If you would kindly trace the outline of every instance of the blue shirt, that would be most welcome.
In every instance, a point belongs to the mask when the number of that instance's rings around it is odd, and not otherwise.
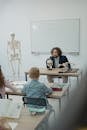
[[[52,93],[52,89],[47,87],[44,83],[41,83],[37,80],[33,80],[30,82],[28,81],[24,86],[23,90],[22,88],[22,93],[26,94],[27,97],[34,98],[46,98],[46,96]]]

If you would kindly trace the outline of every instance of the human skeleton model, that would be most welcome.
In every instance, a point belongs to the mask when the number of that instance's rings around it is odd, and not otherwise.
[[[11,41],[8,41],[7,50],[8,59],[10,64],[13,75],[13,78],[16,78],[16,75],[19,80],[20,76],[20,72],[21,58],[21,43],[19,41],[15,40],[15,35],[13,32],[11,35]]]

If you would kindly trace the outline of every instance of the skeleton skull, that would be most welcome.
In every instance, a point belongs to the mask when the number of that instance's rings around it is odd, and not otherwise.
[[[52,69],[53,63],[54,62],[50,59],[47,60],[47,66],[50,68],[48,69]]]

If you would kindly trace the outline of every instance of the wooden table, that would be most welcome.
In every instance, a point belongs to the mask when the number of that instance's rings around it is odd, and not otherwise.
[[[42,124],[45,123],[45,119],[47,121],[48,118],[50,113],[49,114],[49,110],[48,110],[44,113],[40,115],[32,116],[30,114],[27,108],[25,107],[26,108],[23,107],[21,114],[19,119],[7,119],[7,122],[13,122],[18,123],[18,124],[15,130],[38,130],[38,128],[41,128]]]
[[[39,69],[40,71],[40,75],[48,75],[61,77],[64,76],[72,77],[76,77],[77,79],[77,83],[79,83],[79,78],[81,75],[81,73],[79,69],[77,68],[70,69],[69,71],[65,72],[64,71],[62,68],[57,68],[50,70],[49,70],[46,68],[41,68]],[[28,78],[27,80],[28,72],[27,70],[25,73],[25,79],[27,82]]]
[[[59,100],[59,109],[61,112],[61,104],[62,98],[64,95],[68,95],[66,96],[69,97],[69,84],[67,84],[63,87],[62,91],[53,91],[53,93],[51,95],[47,96],[48,98],[57,99]],[[19,89],[18,86],[17,86],[16,85],[15,83],[15,87],[17,87],[17,88],[19,90],[17,92],[13,92],[9,89],[7,87],[6,92],[7,98],[9,98],[9,95],[22,96],[27,96],[25,94],[21,93],[20,87],[19,85]],[[52,83],[48,83],[48,85],[46,86],[51,87],[52,85]],[[21,89],[22,89],[22,88],[21,87]]]

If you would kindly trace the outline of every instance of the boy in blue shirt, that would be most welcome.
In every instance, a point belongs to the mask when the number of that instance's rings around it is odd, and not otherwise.
[[[29,72],[29,77],[31,78],[31,82],[28,81],[25,85],[22,91],[22,93],[26,94],[27,97],[32,98],[45,98],[47,100],[46,96],[47,98],[47,94],[48,95],[52,93],[52,89],[47,87],[44,83],[39,82],[39,78],[40,74],[39,69],[35,67],[32,67]]]

